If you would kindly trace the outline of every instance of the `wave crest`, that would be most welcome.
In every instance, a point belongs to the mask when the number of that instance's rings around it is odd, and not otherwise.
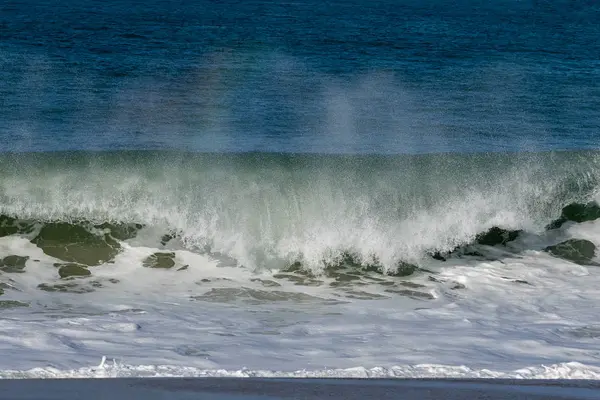
[[[560,152],[552,153],[395,156],[341,156],[282,154],[187,154],[163,152],[118,152],[114,153],[53,153],[4,155],[0,161],[7,166],[0,179],[0,234],[25,233],[42,223],[45,230],[58,229],[51,237],[85,223],[111,237],[122,240],[143,226],[154,229],[164,243],[174,238],[187,249],[223,255],[248,268],[278,269],[298,262],[317,273],[350,255],[356,263],[367,266],[373,264],[386,271],[396,271],[400,263],[414,264],[435,252],[446,253],[472,242],[481,234],[494,227],[510,230],[541,230],[559,215],[563,206],[570,203],[591,201],[599,197],[600,157],[598,152]]]

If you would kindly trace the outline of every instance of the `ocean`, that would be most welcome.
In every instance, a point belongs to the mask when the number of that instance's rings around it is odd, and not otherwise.
[[[226,377],[489,378],[600,379],[600,96],[600,5],[590,1],[388,1],[144,1],[124,0],[43,2],[5,0],[0,8],[0,378],[125,377]]]

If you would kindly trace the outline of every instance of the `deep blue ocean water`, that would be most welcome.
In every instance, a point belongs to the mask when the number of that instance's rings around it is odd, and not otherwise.
[[[131,0],[77,1],[4,0],[0,5],[0,151],[39,151],[77,149],[179,149],[199,151],[244,151],[409,153],[597,148],[600,136],[600,4],[593,1],[435,0],[329,1],[135,1]]]

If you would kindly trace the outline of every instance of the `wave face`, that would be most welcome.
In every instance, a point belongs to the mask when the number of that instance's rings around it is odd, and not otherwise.
[[[417,262],[433,251],[447,251],[473,240],[477,234],[495,226],[511,229],[542,230],[549,221],[557,217],[565,203],[597,199],[599,194],[600,151],[503,154],[456,154],[384,156],[361,156],[246,153],[242,154],[193,154],[162,151],[158,152],[99,152],[13,153],[0,156],[0,211],[4,234],[22,234],[28,224],[72,222],[95,224],[137,224],[156,228],[156,232],[177,234],[185,248],[193,251],[219,254],[242,266],[252,269],[276,269],[300,261],[317,274],[326,262],[334,262],[350,254],[361,262],[377,262],[390,272],[400,262]],[[65,235],[56,228],[56,235]]]

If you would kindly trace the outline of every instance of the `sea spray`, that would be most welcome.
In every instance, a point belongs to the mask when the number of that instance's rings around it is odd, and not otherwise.
[[[433,251],[446,252],[474,240],[477,235],[495,226],[508,229],[542,230],[566,204],[592,200],[598,191],[599,157],[597,152],[506,153],[461,155],[379,156],[244,153],[240,154],[201,154],[141,151],[133,152],[14,153],[2,156],[3,171],[0,177],[0,212],[3,216],[2,231],[39,236],[39,223],[56,223],[62,233],[61,223],[85,223],[99,229],[120,226],[121,235],[128,226],[132,235],[141,227],[154,227],[161,235],[172,234],[186,249],[223,255],[237,264],[254,270],[281,268],[300,262],[315,273],[349,253],[361,263],[377,263],[386,271],[393,272],[401,262],[417,263]],[[112,246],[112,237],[101,240]]]

